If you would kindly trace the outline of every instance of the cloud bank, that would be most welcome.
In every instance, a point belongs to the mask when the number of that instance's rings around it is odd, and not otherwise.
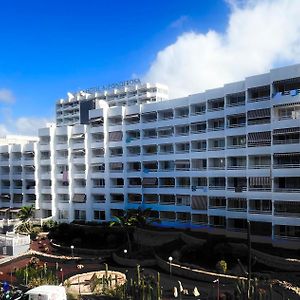
[[[0,114],[2,122],[0,124],[0,137],[3,137],[9,134],[11,135],[16,134],[18,135],[37,136],[39,127],[40,128],[46,127],[46,124],[54,121],[52,120],[41,117],[42,118],[34,117],[25,117],[14,118],[12,115],[12,111],[10,107],[0,109]]]
[[[208,89],[221,86],[225,83],[244,79],[244,77],[259,73],[268,72],[269,68],[300,62],[300,0],[253,0],[243,1],[231,0],[226,2],[230,5],[231,10],[227,25],[223,33],[210,30],[204,33],[194,31],[181,34],[174,43],[161,50],[157,55],[144,77],[145,81],[163,83],[169,85],[170,97],[179,97],[198,92]]]

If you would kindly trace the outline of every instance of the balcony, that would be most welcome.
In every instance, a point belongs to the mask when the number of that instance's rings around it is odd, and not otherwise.
[[[214,120],[209,120],[208,123],[208,131],[219,131],[224,130],[225,126],[224,123],[224,119],[212,119]]]
[[[175,118],[187,118],[189,115],[189,107],[182,107],[180,108],[176,108],[175,111]]]
[[[146,113],[142,114],[142,123],[146,123],[155,122],[157,121],[157,113],[155,112],[148,112],[150,113]]]
[[[175,205],[175,196],[173,195],[161,195],[160,198],[160,204],[163,205]]]
[[[296,168],[300,168],[300,153],[294,153],[278,153],[274,154],[273,168],[276,169],[285,169]]]
[[[191,111],[190,115],[192,116],[205,114],[206,110],[206,105],[204,102],[203,104],[199,104],[191,105]]]
[[[227,107],[230,107],[241,106],[245,105],[245,94],[243,91],[242,93],[238,93],[229,95],[226,96]]]
[[[174,114],[172,109],[168,110],[166,110],[160,111],[158,112],[159,116],[159,120],[169,120],[174,118]]]
[[[300,191],[300,177],[275,177],[274,180],[274,192],[293,193],[299,193]]]
[[[207,111],[210,112],[222,110],[224,110],[224,98],[217,98],[219,99],[214,99],[208,100],[207,105],[208,103],[208,106]]]
[[[258,87],[249,89],[248,92],[248,102],[251,103],[265,101],[269,101],[270,99],[270,86],[268,85],[266,86]]]
[[[300,203],[296,201],[275,201],[274,204],[274,216],[289,217],[295,218],[299,218],[300,216]]]
[[[163,127],[157,128],[158,136],[158,138],[165,138],[172,137],[174,134],[174,128],[171,126],[167,127]]]

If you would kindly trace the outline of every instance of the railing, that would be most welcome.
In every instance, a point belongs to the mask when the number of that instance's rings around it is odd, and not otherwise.
[[[227,103],[227,107],[243,106],[245,105],[245,101],[241,101],[239,102]]]
[[[231,124],[226,127],[229,128],[234,128],[245,127],[246,125],[246,123],[240,123],[242,124],[237,123],[239,124]]]
[[[190,113],[190,116],[202,115],[206,113],[206,110],[202,110],[200,111],[195,111]]]
[[[265,165],[261,164],[263,165],[249,165],[249,167],[247,168],[252,169],[270,169],[271,166],[269,165]]]
[[[163,155],[169,154],[173,154],[175,152],[173,151],[159,151],[158,154]]]
[[[277,164],[273,165],[273,168],[276,169],[293,168],[300,168],[300,163],[296,163],[298,164]]]
[[[208,169],[211,170],[225,170],[225,166],[209,166]]]
[[[229,170],[233,170],[246,169],[246,165],[240,165],[238,166],[227,166],[228,171]]]
[[[274,192],[280,192],[295,193],[300,193],[300,188],[298,187],[294,188],[274,188]]]
[[[242,192],[247,191],[247,186],[235,187],[231,187],[233,186],[229,187],[231,186],[227,187],[227,190],[231,191]]]
[[[161,184],[160,183],[159,188],[174,188],[175,186],[175,184]]]
[[[174,170],[179,171],[190,171],[190,167],[176,167],[176,169]]]
[[[175,205],[175,200],[173,201],[160,200],[162,201],[158,202],[162,205]]]
[[[270,215],[272,214],[272,210],[259,210],[250,208],[249,211],[250,214],[263,214]]]
[[[219,147],[209,147],[209,149],[207,150],[212,151],[225,150],[225,146],[221,146]]]
[[[221,107],[209,108],[208,107],[207,112],[212,112],[217,111],[224,110],[224,106],[219,106]]]
[[[285,235],[279,235],[278,234],[274,235],[274,238],[277,239],[282,239],[287,240],[296,241],[300,242],[300,237],[291,236]]]
[[[284,144],[296,144],[300,143],[300,139],[288,139],[286,140],[273,140],[273,145]]]
[[[175,135],[178,136],[185,136],[189,135],[189,132],[176,132]]]
[[[247,212],[247,208],[233,207],[228,207],[227,210],[228,211],[243,212]]]
[[[290,217],[298,218],[300,217],[300,213],[294,212],[278,212],[274,211],[274,216]]]
[[[209,189],[214,190],[225,190],[225,186],[217,186],[209,185]]]
[[[176,184],[176,188],[181,188],[188,189],[192,186],[190,185],[182,185],[178,184],[177,186]]]
[[[221,127],[208,127],[208,131],[219,131],[224,130],[224,126],[219,126]]]
[[[195,148],[193,149],[192,147],[191,152],[203,152],[207,150],[206,148]]]
[[[253,187],[249,186],[248,190],[251,191],[264,191],[268,192],[272,191],[272,188],[270,187]]]
[[[226,209],[226,205],[222,206],[224,205],[211,205],[207,208],[212,209],[220,209],[225,210]]]
[[[249,97],[248,102],[258,102],[270,100],[270,96],[263,96],[265,97],[250,98]]]
[[[195,134],[206,133],[206,129],[202,129],[196,130],[191,129],[190,133],[193,134]]]

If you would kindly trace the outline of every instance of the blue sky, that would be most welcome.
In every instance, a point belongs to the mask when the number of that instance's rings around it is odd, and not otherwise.
[[[54,113],[53,107],[54,101],[65,96],[66,92],[100,84],[131,78],[133,74],[141,75],[145,73],[154,59],[158,51],[174,41],[179,34],[184,31],[194,29],[205,31],[212,26],[222,30],[222,25],[225,21],[228,11],[228,6],[222,1],[201,1],[197,0],[183,1],[179,0],[167,1],[99,1],[93,0],[77,1],[33,1],[14,0],[0,2],[0,26],[2,45],[0,49],[0,88],[5,88],[12,91],[16,100],[12,106],[12,116],[17,118],[23,116],[52,117]]]
[[[28,134],[36,134],[39,127],[45,126],[46,122],[54,120],[54,104],[57,99],[64,98],[67,92],[128,79],[134,76],[146,81],[168,84],[171,98],[178,97],[216,87],[232,81],[241,80],[246,76],[269,71],[270,68],[299,62],[300,52],[300,1],[290,0],[187,0],[152,1],[50,0],[2,0],[0,4],[0,29],[1,37],[0,60],[0,135],[11,133]]]

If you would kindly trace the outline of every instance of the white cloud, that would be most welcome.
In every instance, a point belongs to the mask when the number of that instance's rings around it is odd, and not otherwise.
[[[8,89],[4,88],[0,88],[0,102],[7,103],[14,103],[15,101],[15,97],[12,91]]]
[[[9,134],[14,135],[14,134],[21,135],[33,136],[37,136],[39,127],[40,128],[46,127],[46,124],[54,121],[46,118],[30,117],[25,117],[13,118],[11,108],[1,108],[0,112],[2,123],[0,123],[0,137],[2,137]]]
[[[186,32],[179,36],[176,41],[159,52],[144,77],[145,81],[159,82],[169,85],[170,97],[178,97],[216,87],[237,80],[241,80],[246,76],[269,71],[272,67],[300,62],[300,0],[250,0],[246,1],[228,0],[231,10],[228,23],[223,34],[212,30],[205,33],[195,32]]]
[[[184,15],[180,17],[173,22],[171,23],[170,28],[182,28],[182,27],[188,20],[189,19],[188,16]]]
[[[38,129],[41,128],[46,127],[46,124],[51,122],[53,121],[46,118],[40,118],[20,117],[15,120],[14,132],[23,135],[37,136],[38,132]]]

